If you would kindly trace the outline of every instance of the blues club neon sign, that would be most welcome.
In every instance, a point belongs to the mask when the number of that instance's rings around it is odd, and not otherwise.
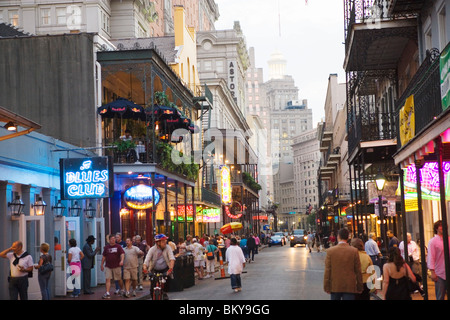
[[[143,184],[141,184],[131,187],[124,192],[124,200],[128,207],[138,210],[143,210],[148,209],[152,207],[154,201],[155,207],[159,203],[160,199],[160,194],[157,189]]]
[[[111,159],[107,157],[95,157],[93,158],[84,158],[60,159],[60,168],[61,174],[60,178],[61,182],[61,187],[62,199],[67,200],[94,198],[104,198],[111,197],[113,192],[113,172]]]

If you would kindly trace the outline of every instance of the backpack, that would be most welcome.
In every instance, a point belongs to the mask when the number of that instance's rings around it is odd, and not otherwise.
[[[210,260],[214,260],[214,252],[209,250],[210,245],[208,246],[207,259]]]

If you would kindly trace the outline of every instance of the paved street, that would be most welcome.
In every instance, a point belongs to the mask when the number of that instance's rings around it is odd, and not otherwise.
[[[244,299],[253,300],[320,300],[329,299],[328,295],[323,292],[323,276],[325,253],[309,253],[304,246],[292,248],[288,245],[282,247],[276,246],[271,248],[267,247],[260,251],[255,257],[255,262],[246,265],[246,273],[242,274],[242,292],[234,293],[231,289],[230,279],[206,279],[196,281],[196,285],[179,292],[171,292],[169,296],[171,300],[240,300]],[[227,277],[227,266],[224,266]],[[215,276],[220,276],[220,270]]]

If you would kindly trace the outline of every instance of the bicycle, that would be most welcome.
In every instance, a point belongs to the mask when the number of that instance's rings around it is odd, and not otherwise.
[[[164,272],[165,273],[157,273],[155,274],[151,273],[150,275],[151,285],[153,290],[152,299],[153,300],[168,300],[168,296],[167,295],[164,291],[167,280],[168,275]]]

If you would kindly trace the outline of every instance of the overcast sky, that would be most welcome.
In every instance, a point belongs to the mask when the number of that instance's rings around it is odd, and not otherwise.
[[[345,82],[345,74],[343,68],[343,64],[345,53],[344,45],[343,0],[308,0],[307,6],[304,0],[215,0],[219,7],[220,16],[215,26],[217,30],[232,29],[235,21],[239,21],[247,43],[247,47],[255,47],[256,68],[264,68],[264,79],[267,80],[268,74],[268,61],[271,54],[277,49],[282,52],[287,61],[287,73],[293,76],[296,85],[299,89],[299,99],[307,99],[309,108],[313,109],[313,126],[316,127],[318,122],[324,117],[324,107],[329,73],[338,73],[338,82]],[[279,19],[282,23],[279,29]]]

